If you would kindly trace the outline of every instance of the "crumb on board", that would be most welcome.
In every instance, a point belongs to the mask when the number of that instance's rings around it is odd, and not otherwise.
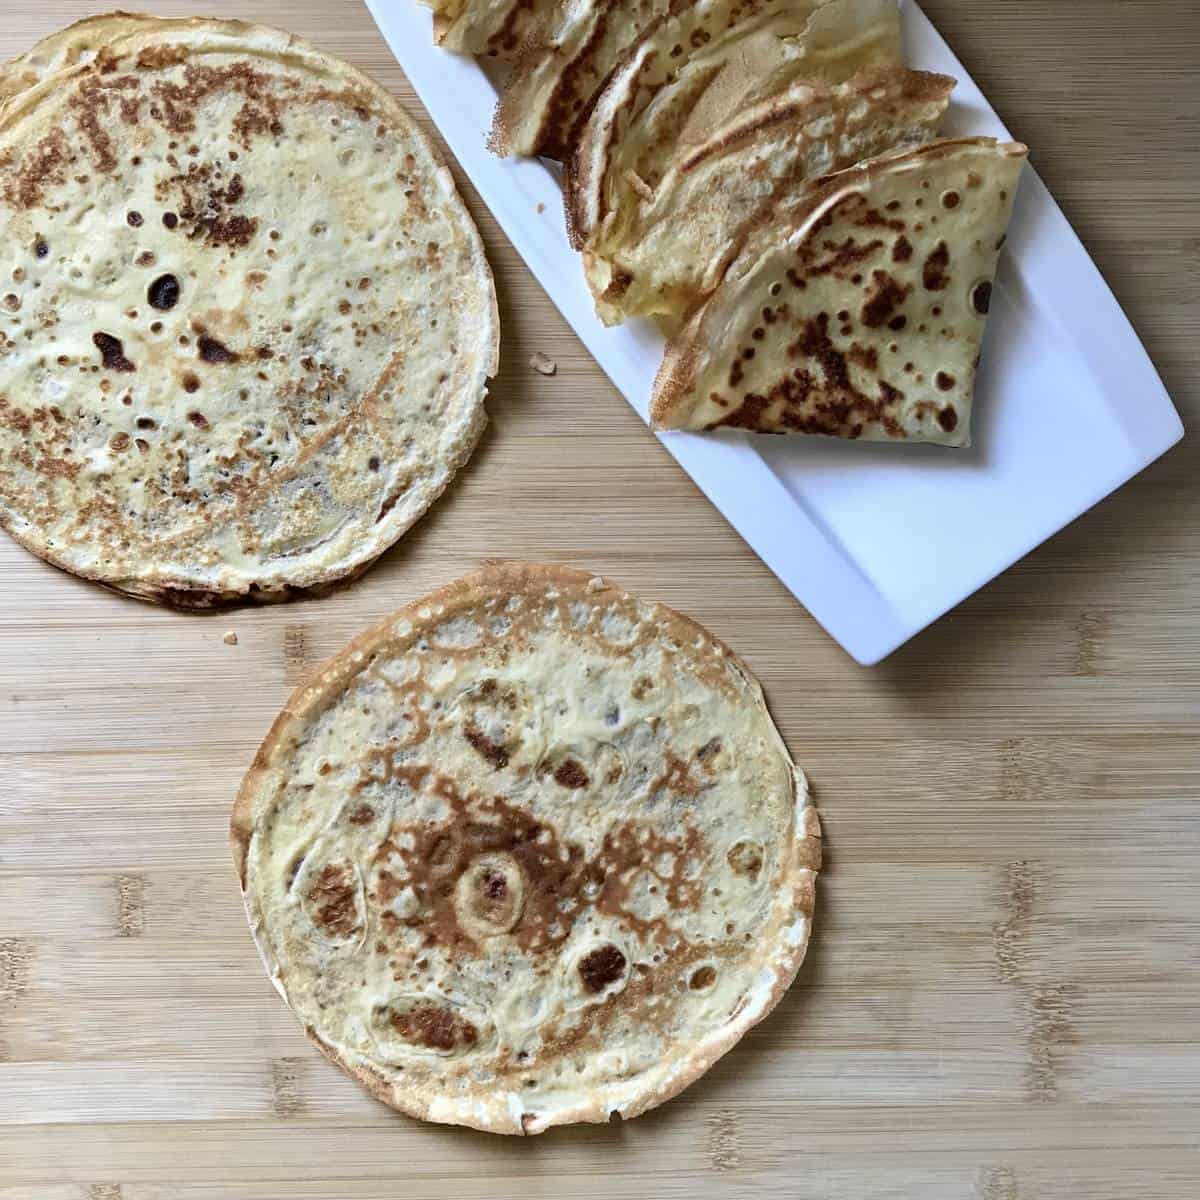
[[[536,206],[536,211],[538,215],[542,214],[545,210],[546,205],[542,202],[538,202]]]
[[[530,360],[530,366],[536,371],[545,376],[552,376],[556,374],[557,370],[557,365],[555,361],[549,358],[540,352],[533,354]]]
[[[223,638],[224,644],[232,646],[238,644],[238,635],[234,631],[229,631],[224,634]]]

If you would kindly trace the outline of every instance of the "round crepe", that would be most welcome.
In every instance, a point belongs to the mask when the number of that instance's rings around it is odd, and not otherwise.
[[[354,643],[293,696],[256,756],[235,804],[231,837],[251,928],[273,982],[319,1048],[387,1103],[414,1116],[506,1133],[536,1133],[556,1124],[635,1116],[673,1096],[702,1073],[775,1005],[799,968],[809,935],[821,841],[817,816],[749,671],[726,647],[681,615],[566,568],[512,564],[487,568],[409,606]]]
[[[479,236],[437,152],[388,94],[346,64],[283,32],[232,22],[120,18],[81,38],[59,37],[67,64],[82,42],[93,60],[66,66],[12,98],[0,110],[0,226],[12,265],[0,293],[0,523],[31,551],[69,570],[147,599],[203,607],[239,597],[275,598],[345,578],[365,568],[427,509],[469,454],[485,423],[483,400],[498,348],[494,290]]]
[[[584,249],[585,275],[596,299],[597,312],[607,325],[618,323],[629,316],[649,315],[679,319],[693,310],[718,284],[748,233],[778,209],[790,206],[819,178],[876,155],[929,141],[948,104],[953,78],[894,68],[877,71],[871,69],[832,89],[800,83],[739,114],[699,147],[680,147],[664,158],[646,197],[622,198],[589,237]]]

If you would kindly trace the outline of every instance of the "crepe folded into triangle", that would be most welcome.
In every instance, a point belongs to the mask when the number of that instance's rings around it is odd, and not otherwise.
[[[624,199],[606,214],[583,249],[586,276],[602,320],[611,325],[633,316],[683,317],[714,290],[748,232],[780,207],[791,206],[812,187],[812,181],[878,155],[919,146],[934,137],[955,83],[951,77],[893,68],[867,70],[847,83],[829,88],[800,83],[736,116],[699,146],[679,146],[647,194]]]
[[[428,6],[433,9],[434,41],[445,49],[484,56],[502,61],[510,61],[521,54],[532,37],[554,19],[563,6],[563,0],[427,0]]]
[[[578,250],[588,243],[606,217],[636,203],[652,191],[674,159],[700,149],[733,119],[798,83],[838,85],[868,67],[898,67],[902,64],[900,15],[894,0],[832,0],[818,7],[806,0],[729,7],[728,0],[695,0],[659,19],[629,50],[595,99],[568,166],[565,196],[569,231]]]
[[[943,140],[832,175],[791,211],[778,212],[749,237],[719,286],[670,343],[655,385],[650,414],[657,429],[740,430],[968,445],[974,383],[994,278],[1027,150],[1023,145],[978,138]]]

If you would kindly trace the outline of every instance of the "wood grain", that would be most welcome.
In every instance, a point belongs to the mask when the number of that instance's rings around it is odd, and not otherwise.
[[[497,274],[505,342],[489,432],[469,469],[427,518],[359,584],[323,600],[208,617],[164,613],[89,587],[0,544],[0,1200],[389,1200],[393,1197],[756,1197],[955,1200],[1189,1200],[1200,1193],[1200,927],[1200,629],[1197,618],[1200,529],[1197,446],[1189,442],[875,671],[856,668],[766,571],[646,432],[560,319],[468,187]],[[782,1007],[701,1083],[663,1109],[629,1124],[554,1133],[529,1143],[416,1124],[375,1104],[310,1049],[266,982],[244,925],[224,840],[231,794],[274,713],[303,674],[388,610],[494,556],[586,565],[690,613],[739,649],[759,674],[793,753],[809,769],[825,820],[829,858],[810,960]],[[1200,88],[1200,9],[1171,0],[926,0],[925,6],[1035,160],[1144,337],[1188,424],[1200,414]],[[155,3],[162,15],[205,11],[287,25],[368,70],[429,124],[362,7],[350,0]],[[82,0],[8,0],[0,9],[0,58],[95,8]],[[528,368],[534,350],[558,362],[550,379]]]

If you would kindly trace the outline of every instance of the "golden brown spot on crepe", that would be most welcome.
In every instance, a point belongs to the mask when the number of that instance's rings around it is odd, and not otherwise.
[[[607,944],[594,949],[580,961],[578,968],[584,988],[591,993],[599,993],[606,987],[623,976],[627,963],[625,955],[615,945]]]
[[[890,320],[896,310],[904,303],[912,291],[912,285],[902,285],[887,272],[877,269],[872,272],[873,289],[865,302],[860,315],[863,324],[870,328],[878,328]]]
[[[92,342],[100,352],[103,365],[105,369],[121,372],[131,372],[136,370],[135,366],[124,354],[121,340],[105,332],[99,331],[92,334]]]
[[[70,146],[63,130],[55,129],[40,140],[32,152],[26,156],[19,166],[10,172],[7,157],[0,166],[7,175],[4,187],[5,198],[16,208],[30,209],[40,205],[47,185],[64,183],[66,176],[65,167],[71,160]]]
[[[198,356],[207,363],[216,364],[234,363],[238,361],[238,355],[218,340],[206,334],[200,336],[197,341]]]
[[[884,244],[877,239],[866,243],[859,243],[849,236],[843,243],[826,241],[822,244],[827,256],[822,259],[817,259],[810,247],[806,246],[802,252],[806,259],[806,272],[810,275],[818,277],[830,274],[843,278],[847,269],[872,257]]]
[[[168,129],[177,134],[191,132],[195,127],[195,109],[210,95],[218,90],[227,90],[255,99],[268,92],[272,80],[267,74],[254,71],[246,62],[237,62],[224,67],[214,67],[189,63],[184,67],[182,84],[169,80],[153,80],[148,88],[156,103],[150,113]],[[168,61],[165,55],[153,63],[144,63],[139,55],[139,67],[157,70],[178,64],[183,59]]]
[[[688,826],[682,838],[667,837],[646,823],[625,822],[608,831],[597,855],[588,860],[579,844],[562,842],[553,826],[536,818],[529,810],[499,797],[464,799],[448,777],[432,776],[432,790],[446,801],[452,811],[448,820],[414,830],[414,846],[404,847],[390,836],[377,850],[372,862],[381,867],[393,853],[405,863],[408,884],[418,898],[421,915],[401,922],[424,932],[429,945],[453,946],[472,938],[459,927],[454,905],[456,883],[481,854],[504,854],[514,861],[525,883],[524,913],[511,934],[523,949],[560,945],[570,933],[570,921],[563,919],[562,903],[577,902],[587,889],[597,910],[620,920],[636,932],[662,938],[669,931],[661,920],[644,921],[629,910],[630,890],[637,874],[648,870],[664,888],[665,898],[675,911],[697,905],[703,893],[703,881],[685,879],[686,864],[703,853],[704,841],[696,830]],[[404,780],[414,787],[421,787],[429,772],[393,764],[385,769],[385,777]],[[386,906],[401,888],[393,876],[379,873],[374,899]],[[674,868],[663,876],[655,870],[658,858],[670,854]]]
[[[110,173],[117,165],[111,137],[106,126],[108,122],[110,101],[116,91],[137,91],[140,83],[135,75],[127,75],[104,79],[92,75],[84,77],[68,102],[74,111],[79,128],[89,144],[95,169]],[[127,124],[136,118],[137,102],[134,98],[119,98]]]
[[[940,241],[925,261],[923,268],[923,282],[926,289],[932,291],[937,291],[945,289],[949,282],[946,270],[949,264],[950,258],[948,246],[944,241]]]
[[[665,755],[665,763],[662,771],[651,784],[649,790],[651,794],[662,789],[684,796],[695,796],[701,791],[702,785],[691,777],[689,764],[669,749]]]
[[[307,893],[307,898],[315,907],[314,922],[329,934],[340,937],[347,937],[357,929],[359,924],[356,901],[356,890],[352,870],[345,864],[329,863],[323,869]]]
[[[472,1023],[445,1008],[429,1002],[423,1002],[403,1011],[392,1010],[388,1021],[405,1040],[431,1048],[446,1051],[474,1045],[478,1039],[478,1031]]]
[[[576,760],[567,758],[555,769],[553,777],[560,786],[571,789],[581,789],[587,787],[590,781],[588,774]]]
[[[763,849],[757,843],[746,841],[739,841],[727,852],[726,859],[732,870],[737,874],[753,878],[757,876],[763,866]]]
[[[270,133],[274,138],[283,134],[283,125],[279,119],[278,106],[270,97],[262,97],[257,101],[247,100],[233,120],[232,129],[245,149],[249,149],[252,135]],[[236,157],[231,151],[231,157]]]
[[[879,365],[879,358],[877,349],[872,346],[865,347],[856,342],[847,350],[846,355],[849,361],[858,365],[869,371],[876,371]]]
[[[475,750],[496,769],[503,769],[508,765],[509,757],[508,752],[503,746],[491,741],[474,723],[468,723],[463,730],[463,735]]]

